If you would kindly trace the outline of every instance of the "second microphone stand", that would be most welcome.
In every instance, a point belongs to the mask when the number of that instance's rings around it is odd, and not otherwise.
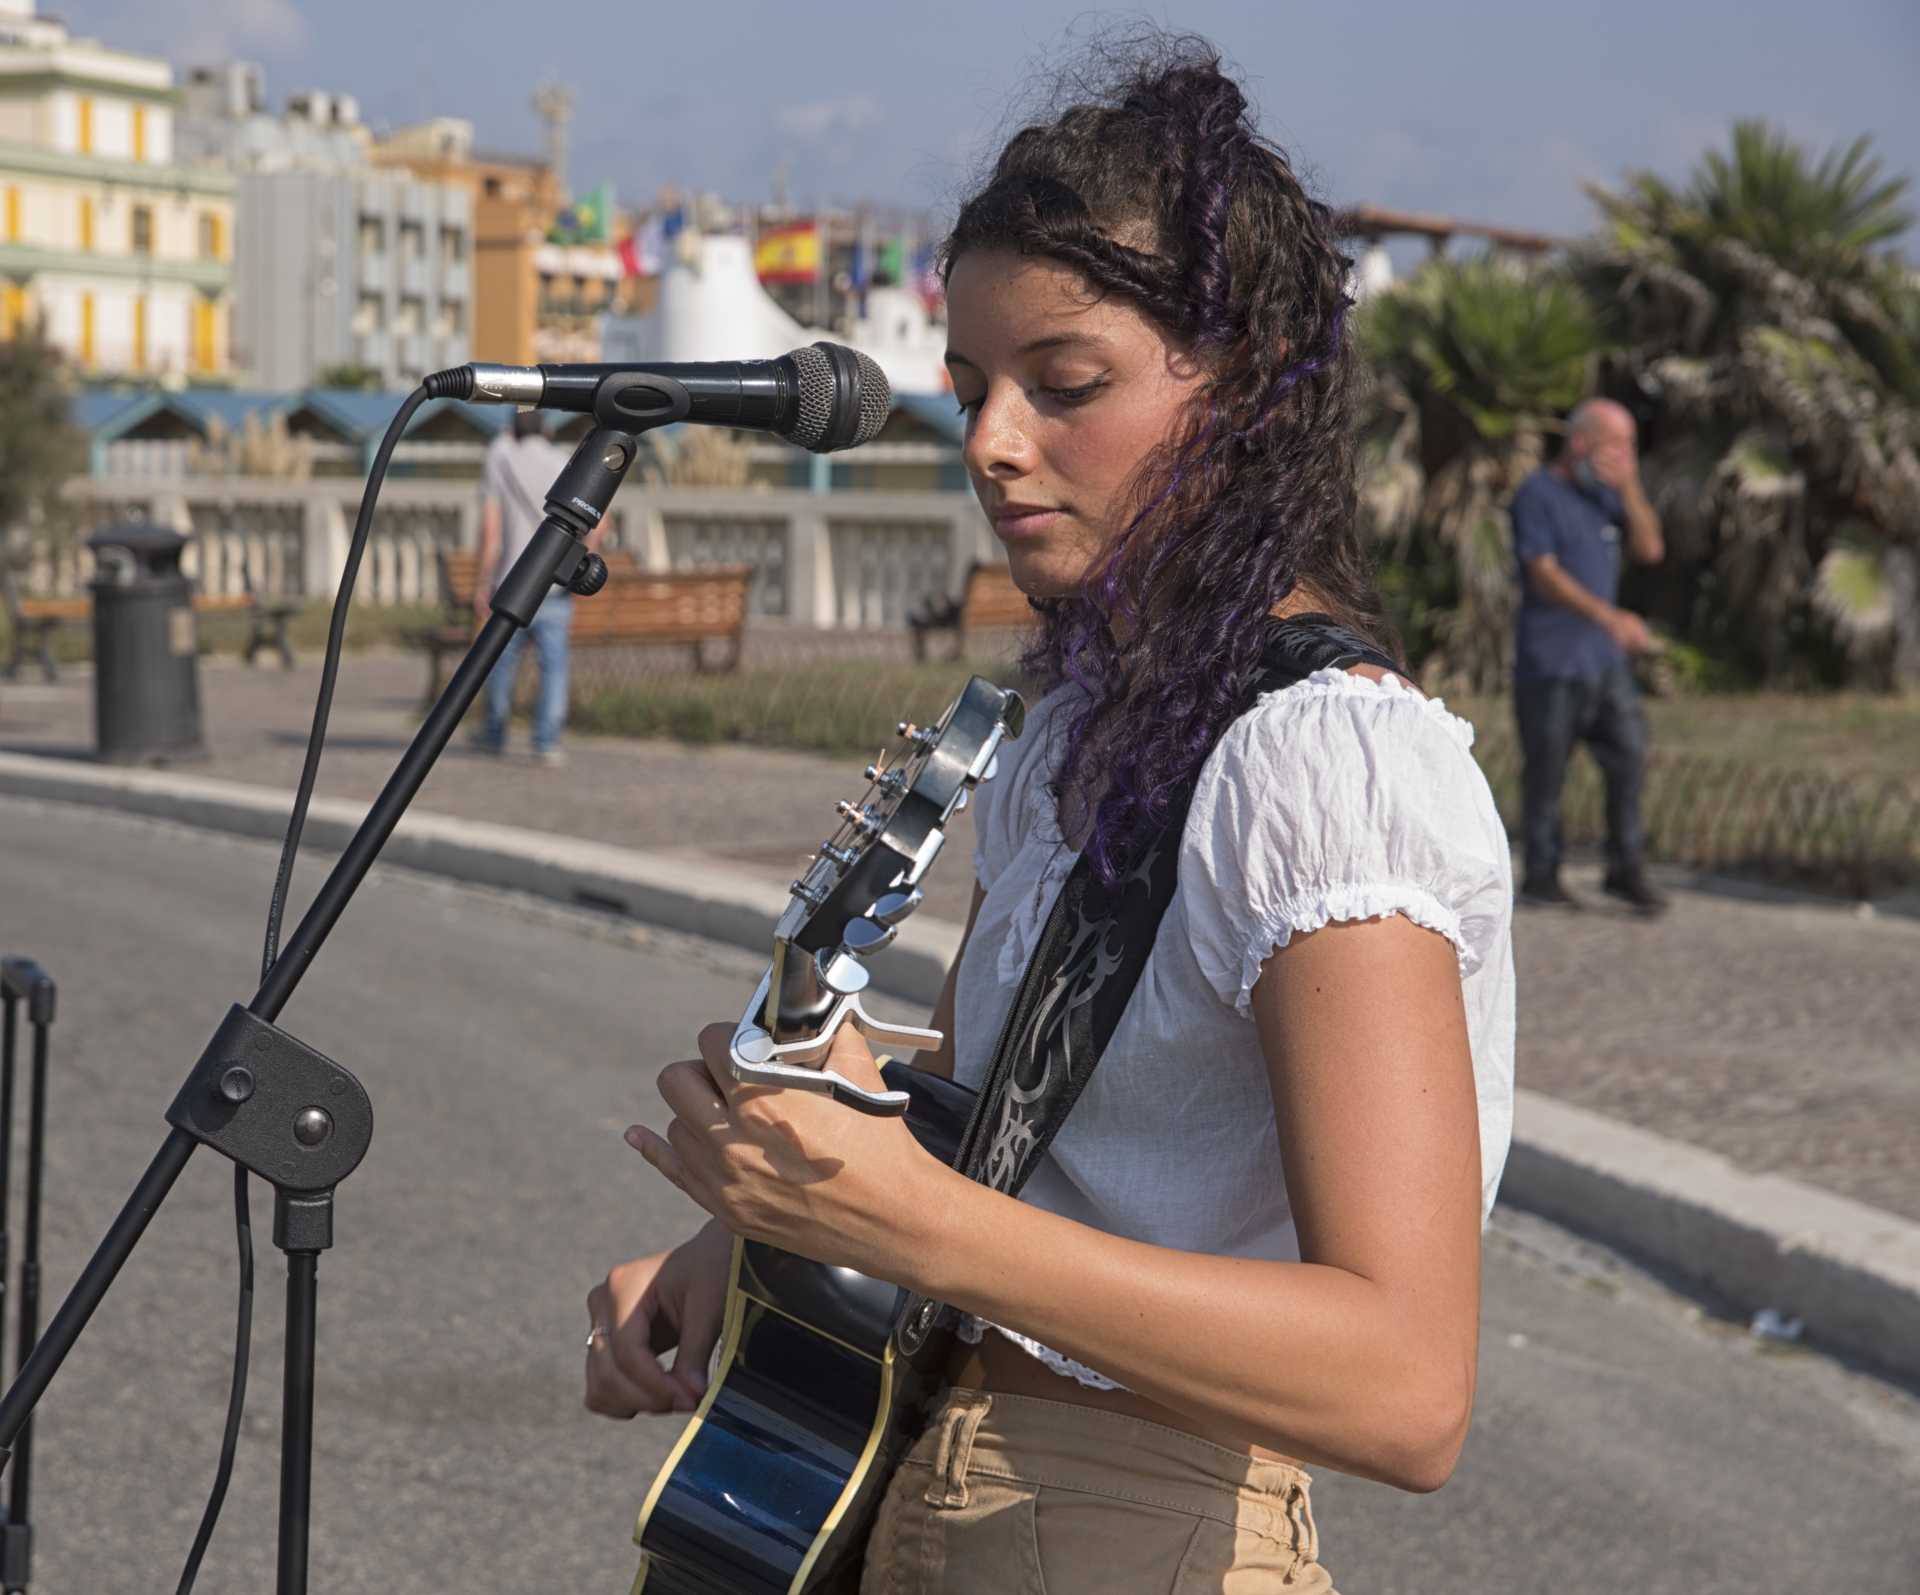
[[[516,630],[526,627],[554,585],[588,596],[606,583],[606,564],[586,549],[585,538],[604,516],[639,446],[631,414],[595,414],[600,424],[581,442],[545,501],[546,517],[493,596],[490,616],[251,1001],[232,1007],[168,1110],[169,1134],[0,1403],[0,1465],[4,1465],[17,1436],[197,1147],[205,1144],[270,1182],[275,1190],[274,1242],[287,1256],[288,1279],[278,1540],[278,1595],[305,1595],[307,1586],[319,1254],[333,1243],[333,1189],[358,1165],[370,1142],[373,1115],[368,1094],[352,1074],[273,1024],[465,715]]]

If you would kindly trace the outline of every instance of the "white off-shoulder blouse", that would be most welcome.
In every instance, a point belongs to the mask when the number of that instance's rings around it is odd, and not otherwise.
[[[1472,725],[1400,682],[1327,669],[1261,699],[1228,730],[1203,767],[1183,834],[1176,890],[1140,980],[1088,1085],[1021,1194],[1024,1201],[1107,1232],[1184,1251],[1273,1260],[1298,1260],[1266,1066],[1249,1008],[1264,959],[1294,936],[1336,922],[1400,915],[1447,938],[1458,954],[1478,1105],[1483,1219],[1491,1209],[1511,1139],[1516,995],[1511,946],[1512,886],[1507,837],[1471,748]],[[1027,962],[1077,854],[1062,841],[1047,787],[1058,758],[1070,687],[1035,704],[1022,738],[1001,752],[999,777],[977,791],[975,871],[985,895],[957,975],[955,1078],[978,1088]],[[1010,1330],[997,1330],[1060,1373],[1101,1389],[1115,1382]],[[975,1319],[961,1333],[978,1341],[983,1326]]]

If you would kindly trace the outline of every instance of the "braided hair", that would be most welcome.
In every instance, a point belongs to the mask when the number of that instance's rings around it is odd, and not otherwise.
[[[1047,689],[1071,680],[1084,691],[1069,715],[1054,796],[1069,834],[1085,830],[1088,859],[1104,881],[1114,882],[1166,822],[1171,805],[1245,703],[1268,637],[1265,618],[1294,592],[1398,656],[1355,532],[1354,354],[1345,327],[1349,259],[1339,251],[1328,208],[1308,197],[1283,151],[1254,131],[1243,94],[1206,40],[1153,34],[1128,42],[1118,80],[1103,92],[1011,137],[984,184],[965,201],[939,255],[943,276],[967,250],[998,249],[1051,259],[1074,269],[1096,293],[1120,295],[1190,347],[1207,373],[1173,434],[1146,457],[1131,488],[1137,511],[1071,596],[1031,600],[1041,620],[1021,665]]]

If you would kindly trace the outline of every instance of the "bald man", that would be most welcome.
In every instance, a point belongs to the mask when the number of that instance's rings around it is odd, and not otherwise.
[[[1643,913],[1658,913],[1666,902],[1646,881],[1639,805],[1648,734],[1629,660],[1658,646],[1643,620],[1617,605],[1622,552],[1639,563],[1657,563],[1665,556],[1660,524],[1640,483],[1635,422],[1624,406],[1593,398],[1580,404],[1568,419],[1565,447],[1555,464],[1535,472],[1522,484],[1510,506],[1521,592],[1517,623],[1515,706],[1524,760],[1524,872],[1519,901],[1530,906],[1580,908],[1561,882],[1560,804],[1565,774],[1575,742],[1585,742],[1605,778],[1607,829],[1605,891]]]

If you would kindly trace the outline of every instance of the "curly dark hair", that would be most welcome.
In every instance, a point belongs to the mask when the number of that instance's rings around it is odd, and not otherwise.
[[[965,201],[939,255],[943,276],[966,251],[991,248],[1050,258],[1076,270],[1095,293],[1124,296],[1194,352],[1206,374],[1174,435],[1149,454],[1131,486],[1138,511],[1072,596],[1031,600],[1041,622],[1021,666],[1047,689],[1072,680],[1086,695],[1067,723],[1064,756],[1053,790],[1066,834],[1086,833],[1091,864],[1110,885],[1166,823],[1173,800],[1191,781],[1229,722],[1244,709],[1267,637],[1265,617],[1295,593],[1399,657],[1355,531],[1354,354],[1345,330],[1349,260],[1338,248],[1329,208],[1309,197],[1284,152],[1253,129],[1244,95],[1205,39],[1150,32],[1102,47],[1107,86],[1009,140],[984,184]]]

